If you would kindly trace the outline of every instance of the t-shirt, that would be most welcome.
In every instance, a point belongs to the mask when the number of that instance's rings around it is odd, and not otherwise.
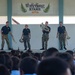
[[[20,71],[18,70],[12,70],[11,73],[11,75],[20,75]]]
[[[9,26],[7,27],[8,26],[3,26],[1,30],[2,32],[2,34],[7,35],[11,30]]]
[[[63,27],[59,26],[58,29],[58,33],[60,34],[65,33],[66,29],[65,30],[65,26],[61,26]]]
[[[29,35],[30,31],[30,29],[28,28],[26,29],[25,27],[23,30],[23,35]]]

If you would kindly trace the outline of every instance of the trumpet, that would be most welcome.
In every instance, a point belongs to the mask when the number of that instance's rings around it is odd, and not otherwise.
[[[42,23],[40,26],[42,29],[42,30],[49,31],[49,28]]]

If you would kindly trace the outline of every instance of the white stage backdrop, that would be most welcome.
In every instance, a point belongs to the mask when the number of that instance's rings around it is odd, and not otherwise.
[[[42,31],[39,25],[29,25],[29,27],[31,31],[31,40],[30,41],[32,50],[33,49],[40,49],[42,44],[41,43]],[[12,28],[12,32],[17,43],[17,44],[12,41],[12,45],[14,49],[18,49],[19,46],[19,49],[24,49],[24,47],[23,43],[20,43],[19,40],[21,38],[23,27],[24,29],[24,25],[13,25]],[[51,47],[56,47],[58,50],[59,44],[57,37],[56,39],[57,29],[58,25],[48,25],[51,27],[51,31],[49,35],[49,39],[50,37],[48,44],[48,48]],[[72,39],[68,40],[66,44],[68,49],[71,50],[69,49],[74,49],[75,47],[75,25],[65,25],[65,26],[67,30],[68,34],[71,38]],[[5,46],[4,49],[7,49],[7,46],[5,42]],[[3,25],[0,25],[0,30],[2,26]],[[0,38],[0,45],[1,43],[1,37]],[[1,44],[0,47],[1,49]],[[1,33],[0,35],[1,36]]]

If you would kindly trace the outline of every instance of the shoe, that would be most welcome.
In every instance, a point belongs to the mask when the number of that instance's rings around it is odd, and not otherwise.
[[[64,47],[65,50],[68,50],[66,49],[68,48]]]
[[[48,49],[42,49],[46,51]]]
[[[23,50],[28,50],[26,48]]]
[[[42,50],[44,50],[44,48],[39,49]]]
[[[30,50],[32,49],[27,49]]]
[[[8,48],[10,50],[14,50],[12,48]]]
[[[32,53],[31,49],[26,50],[31,53]]]

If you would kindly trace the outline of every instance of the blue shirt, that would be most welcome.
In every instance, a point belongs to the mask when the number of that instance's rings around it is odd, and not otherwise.
[[[11,73],[11,75],[20,75],[20,71],[18,70],[12,70]]]
[[[23,35],[29,35],[30,31],[30,29],[28,28],[26,29],[25,27],[23,30]]]
[[[65,30],[65,26],[61,26],[63,27],[59,26],[58,29],[58,33],[60,34],[65,33],[66,29]]]
[[[2,32],[2,34],[7,35],[11,30],[9,26],[7,27],[8,26],[3,26],[1,30]]]
[[[36,75],[36,73],[32,73],[34,74],[23,74],[26,75]]]

